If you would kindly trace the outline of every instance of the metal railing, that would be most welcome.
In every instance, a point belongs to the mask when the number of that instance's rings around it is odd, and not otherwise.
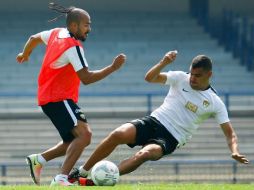
[[[104,99],[105,104],[113,99],[120,98],[133,98],[136,102],[135,98],[139,98],[140,102],[142,101],[142,105],[144,110],[147,114],[150,114],[154,108],[158,106],[163,102],[154,100],[159,96],[162,100],[166,95],[167,91],[160,91],[156,92],[121,92],[99,93],[80,93],[80,102],[83,102],[86,107],[88,107],[85,101],[82,101],[88,97],[93,98]],[[244,91],[219,92],[218,94],[224,102],[229,113],[232,111],[248,111],[253,112],[254,108],[254,91],[248,90],[250,91]],[[5,112],[8,112],[8,109],[17,106],[20,102],[23,106],[24,102],[23,98],[30,99],[31,103],[27,105],[32,105],[37,108],[36,103],[36,95],[31,93],[24,93],[8,94],[0,93],[0,104],[1,104],[0,108],[5,109]],[[117,102],[118,107],[121,109],[121,103]],[[134,104],[128,105],[131,110]],[[135,109],[138,105],[138,101],[136,106],[135,104]],[[93,105],[97,104],[93,101]],[[112,108],[114,105],[112,102]],[[10,99],[10,101],[7,100]],[[116,100],[113,101],[116,102]],[[28,108],[30,107],[25,107]]]

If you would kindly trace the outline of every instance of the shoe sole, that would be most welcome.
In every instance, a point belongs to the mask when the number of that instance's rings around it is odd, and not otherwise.
[[[35,176],[33,170],[32,163],[31,159],[28,157],[26,157],[26,162],[29,166],[30,170],[30,176],[32,177],[33,181],[36,185],[41,185],[36,181]]]

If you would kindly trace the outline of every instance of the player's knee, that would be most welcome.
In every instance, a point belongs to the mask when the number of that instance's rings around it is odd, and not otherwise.
[[[84,145],[87,146],[91,143],[92,135],[91,131],[87,131],[84,135]]]
[[[149,151],[143,150],[141,150],[135,154],[136,159],[144,162],[150,160],[151,160],[151,153]]]
[[[84,135],[82,139],[80,136],[79,141],[79,143],[81,147],[87,147],[91,142],[91,137],[90,137],[86,135]]]
[[[81,146],[87,146],[91,143],[92,133],[90,129],[91,128],[89,128],[86,126],[82,126],[82,130],[79,130],[79,132],[77,136],[77,138],[81,141],[79,142],[83,145]]]
[[[109,134],[109,138],[113,141],[119,143],[120,143],[124,140],[126,135],[125,134],[125,133],[119,130],[115,130],[113,131]]]

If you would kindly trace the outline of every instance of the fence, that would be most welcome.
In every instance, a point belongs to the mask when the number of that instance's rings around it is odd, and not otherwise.
[[[161,91],[159,92],[152,92],[148,93],[146,92],[142,93],[133,92],[125,93],[121,92],[101,93],[81,93],[79,102],[80,106],[86,108],[86,112],[91,112],[93,117],[95,115],[104,116],[112,116],[116,117],[119,116],[123,117],[126,113],[127,116],[137,116],[151,113],[151,111],[158,107],[162,102],[167,92],[165,91]],[[25,118],[30,117],[37,117],[41,112],[36,104],[36,99],[35,94],[23,94],[0,94],[0,118],[7,118],[14,117],[18,118],[23,117]],[[254,91],[247,91],[245,92],[220,92],[219,95],[224,102],[227,108],[229,113],[233,116],[241,115],[246,116],[254,116]]]
[[[222,99],[224,102],[226,107],[230,114],[232,113],[235,114],[242,111],[245,115],[246,116],[249,114],[253,113],[254,109],[254,91],[248,91],[244,92],[221,92],[218,94]],[[162,101],[166,94],[166,92],[162,92],[140,93],[135,93],[137,92],[131,93],[132,92],[126,93],[117,92],[113,93],[107,93],[109,94],[103,93],[81,94],[81,97],[104,97],[108,98],[125,97],[129,98],[130,97],[138,97],[145,98],[146,102],[146,104],[144,110],[146,110],[146,113],[149,114],[162,103]],[[133,107],[138,107],[138,104]],[[156,100],[156,97],[158,98],[160,99]],[[132,106],[131,103],[130,106]]]

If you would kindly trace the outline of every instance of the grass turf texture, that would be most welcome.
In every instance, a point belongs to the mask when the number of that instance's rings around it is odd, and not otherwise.
[[[254,184],[136,184],[132,185],[130,184],[126,185],[124,184],[120,184],[113,187],[105,187],[87,186],[63,187],[35,186],[25,186],[21,185],[15,186],[0,186],[0,190],[52,190],[63,190],[67,189],[84,190],[84,189],[89,190],[112,190],[110,189],[117,190],[253,190],[254,188]]]

